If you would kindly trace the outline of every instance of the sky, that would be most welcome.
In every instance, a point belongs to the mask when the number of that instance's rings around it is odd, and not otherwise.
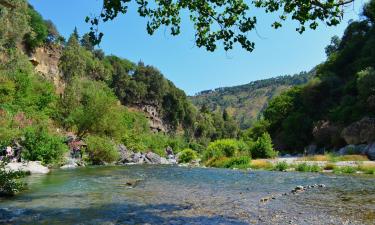
[[[256,30],[249,33],[248,38],[255,42],[255,50],[250,53],[238,46],[227,52],[220,48],[213,53],[195,46],[193,27],[188,18],[183,18],[181,34],[176,37],[169,34],[168,29],[162,28],[152,36],[148,35],[146,31],[147,20],[141,17],[137,13],[135,5],[130,5],[129,11],[126,15],[122,15],[112,21],[100,25],[100,30],[105,34],[100,47],[107,54],[113,54],[135,62],[142,61],[146,64],[155,66],[170,80],[189,95],[193,95],[199,91],[248,83],[255,80],[264,79],[282,75],[298,73],[302,71],[308,71],[326,59],[324,47],[328,45],[332,36],[337,35],[341,37],[350,19],[358,20],[364,0],[356,0],[354,4],[346,8],[343,22],[334,28],[322,24],[314,31],[308,30],[301,35],[294,30],[299,26],[295,21],[287,21],[277,31],[270,26],[276,18],[276,14],[267,14],[258,9],[251,9],[249,13],[254,14],[258,20]],[[85,16],[98,15],[101,8],[102,0],[28,0],[44,18],[52,20],[64,37],[68,37],[76,26],[81,35],[89,31],[89,25],[84,22]]]

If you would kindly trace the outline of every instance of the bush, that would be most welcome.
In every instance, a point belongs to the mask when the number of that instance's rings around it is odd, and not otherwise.
[[[345,166],[341,167],[335,167],[334,169],[334,173],[342,173],[351,174],[356,172],[357,171],[355,167],[349,166]]]
[[[9,195],[11,196],[24,189],[25,185],[26,184],[22,182],[18,179],[25,176],[25,173],[20,171],[6,171],[5,168],[6,163],[4,160],[0,161],[0,195]]]
[[[191,149],[186,149],[184,150],[179,153],[179,157],[178,158],[179,162],[186,163],[188,163],[192,161],[193,160],[197,159],[198,156],[197,155],[196,151],[195,151]]]
[[[119,159],[119,154],[115,147],[114,143],[109,139],[107,138],[96,136],[88,136],[85,140],[87,145],[87,149],[86,151],[88,155],[89,161],[94,164],[98,164],[109,163],[116,161]]]
[[[255,143],[250,147],[251,154],[253,158],[273,158],[277,156],[278,154],[278,152],[273,149],[272,140],[269,134],[267,133],[263,133],[261,137],[259,137]]]
[[[237,157],[229,158],[229,159],[224,165],[225,168],[235,168],[244,169],[249,167],[250,161],[251,161],[249,156],[241,156]]]
[[[250,157],[248,156],[241,156],[237,157],[233,157],[231,158],[225,157],[214,157],[207,161],[206,165],[210,167],[223,168],[238,168],[242,169],[247,168],[249,167],[250,159]]]
[[[221,139],[223,140],[218,140],[210,143],[206,150],[205,152],[204,150],[204,159],[207,160],[214,157],[218,158],[219,157],[232,157],[240,153],[242,153],[246,154],[247,153],[243,151],[245,151],[247,147],[245,143],[241,141],[238,141],[234,139]]]
[[[273,170],[276,171],[286,171],[289,167],[290,166],[286,163],[288,162],[283,161],[282,162],[278,162],[274,167]]]
[[[45,164],[52,164],[60,162],[62,160],[64,153],[68,151],[68,149],[64,142],[63,138],[53,134],[51,134],[43,127],[30,127],[25,130],[24,136],[24,140],[22,141],[22,145],[24,148],[23,154],[23,158],[27,160],[37,161],[41,161]]]
[[[322,170],[317,164],[309,165],[306,163],[301,163],[303,164],[298,164],[296,168],[297,171],[304,172],[320,172]]]

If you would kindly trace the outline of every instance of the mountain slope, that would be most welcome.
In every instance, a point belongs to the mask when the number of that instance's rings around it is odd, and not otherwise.
[[[300,74],[283,76],[262,80],[254,81],[244,85],[230,87],[226,87],[203,91],[193,96],[189,97],[193,104],[200,108],[205,105],[212,110],[218,110],[220,111],[226,109],[228,113],[232,115],[238,122],[243,130],[250,127],[267,105],[268,101],[274,96],[278,95],[282,92],[289,89],[293,86],[305,84],[314,73],[312,70],[311,72],[301,72]]]

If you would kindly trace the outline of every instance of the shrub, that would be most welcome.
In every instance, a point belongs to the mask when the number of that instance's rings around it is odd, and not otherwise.
[[[223,140],[218,140],[210,143],[206,150],[205,152],[204,150],[204,159],[207,160],[214,157],[232,157],[239,154],[239,153],[247,155],[248,153],[245,152],[247,147],[245,143],[241,141],[238,141],[234,139],[221,139]]]
[[[279,162],[274,166],[273,170],[276,171],[286,171],[289,167],[288,163],[284,161],[280,162]]]
[[[114,143],[109,139],[107,138],[96,136],[89,136],[84,140],[86,140],[87,148],[86,152],[87,152],[90,163],[97,164],[110,163],[115,161],[119,159],[119,154],[115,147]]]
[[[334,168],[334,173],[342,173],[351,174],[356,172],[357,171],[355,167],[349,166],[345,166],[341,167],[338,167]]]
[[[297,171],[304,172],[320,172],[322,170],[317,164],[309,165],[306,163],[301,163],[303,164],[298,164],[296,168]]]
[[[6,171],[5,168],[6,162],[7,161],[4,160],[0,161],[0,195],[11,195],[11,196],[24,189],[25,185],[26,184],[22,182],[18,179],[25,176],[25,173],[20,171]]]
[[[210,167],[225,168],[249,168],[250,158],[249,156],[240,156],[238,157],[234,157],[230,158],[226,157],[214,157],[207,161],[206,165]]]
[[[267,133],[263,133],[261,137],[259,137],[255,143],[250,147],[251,154],[253,158],[273,158],[277,156],[278,154],[278,152],[273,149],[272,140],[269,134]]]
[[[22,145],[24,148],[23,155],[24,159],[36,161],[41,161],[45,164],[58,163],[62,158],[64,153],[68,151],[68,149],[64,142],[63,138],[53,134],[51,134],[43,127],[30,127],[25,130],[24,136],[24,140],[22,141]]]
[[[195,151],[191,149],[185,149],[179,153],[179,157],[178,158],[179,162],[185,163],[189,163],[190,162],[198,157],[196,151]]]
[[[244,169],[249,167],[250,161],[250,157],[248,156],[238,156],[240,157],[235,157],[229,158],[227,162],[224,165],[225,168],[235,168]]]

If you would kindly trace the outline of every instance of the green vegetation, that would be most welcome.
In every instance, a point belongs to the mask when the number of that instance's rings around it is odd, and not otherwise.
[[[114,144],[110,139],[102,137],[96,136],[89,136],[84,140],[86,141],[88,146],[86,152],[88,155],[88,159],[91,163],[95,164],[99,164],[115,162],[119,158],[119,154]]]
[[[266,0],[259,0],[250,2],[241,0],[231,1],[224,1],[208,0],[203,2],[197,1],[134,1],[104,0],[103,9],[99,16],[86,18],[86,22],[92,24],[90,36],[97,45],[100,42],[104,34],[98,31],[98,26],[100,22],[104,22],[115,19],[120,14],[127,14],[129,5],[138,8],[139,15],[148,19],[147,26],[147,32],[151,35],[164,26],[170,28],[170,33],[174,36],[180,34],[181,24],[182,23],[181,14],[187,13],[192,23],[195,30],[195,39],[197,47],[204,47],[209,51],[214,51],[218,45],[223,47],[226,51],[231,50],[236,43],[249,52],[253,51],[255,44],[248,39],[248,33],[256,28],[257,21],[257,17],[250,13],[256,8],[264,9],[266,13],[272,13],[277,14],[277,20],[272,22],[272,27],[276,29],[280,28],[285,20],[290,19],[295,20],[299,26],[295,30],[301,34],[307,29],[315,30],[321,22],[329,26],[335,26],[341,22],[346,6],[350,4],[355,0],[343,1],[338,0],[313,2],[305,1],[296,1],[286,0],[282,1]],[[372,10],[373,6],[364,14],[370,17],[373,16]]]
[[[345,142],[340,136],[342,128],[362,118],[367,116],[371,117],[375,116],[373,108],[374,92],[373,88],[374,84],[374,74],[373,69],[375,65],[375,56],[374,51],[368,51],[374,48],[375,33],[374,22],[369,11],[374,4],[371,0],[364,8],[364,15],[363,20],[351,22],[348,26],[342,38],[334,41],[334,46],[329,48],[329,56],[326,62],[318,66],[316,70],[316,76],[306,85],[291,89],[272,99],[264,112],[264,118],[270,124],[268,130],[275,143],[279,143],[275,147],[283,152],[296,153],[303,153],[304,147],[312,143],[317,143],[318,147],[335,148],[341,147]],[[330,129],[323,134],[317,125],[322,121],[329,121]]]
[[[250,145],[250,151],[253,158],[275,158],[278,154],[278,152],[273,149],[272,140],[269,134],[267,133],[263,133],[257,140],[257,141]]]
[[[212,90],[203,91],[195,95],[190,97],[191,101],[198,107],[206,106],[210,110],[216,110],[218,111],[226,109],[230,115],[232,115],[234,119],[239,124],[241,129],[245,129],[256,126],[261,113],[267,105],[268,101],[282,92],[289,89],[294,86],[305,84],[313,75],[314,71],[307,73],[305,72],[291,76],[289,75],[262,80],[254,81],[248,84],[231,87],[219,88]]]
[[[185,149],[180,152],[178,157],[178,161],[184,163],[188,163],[198,158],[197,152],[191,149]]]
[[[355,167],[349,166],[343,166],[341,167],[336,167],[333,169],[334,173],[335,173],[342,174],[340,173],[348,174],[352,174],[357,172],[357,169]]]
[[[321,172],[322,170],[323,169],[316,164],[310,165],[306,163],[301,163],[296,166],[296,171],[303,172]]]
[[[280,162],[279,162],[274,165],[273,170],[276,171],[286,171],[289,167],[288,163],[284,161]]]
[[[218,140],[213,142],[209,144],[207,148],[204,152],[202,157],[206,160],[213,158],[227,157],[231,157],[241,155],[246,155],[250,156],[250,154],[249,150],[247,146],[244,142],[233,139],[221,139],[223,140]]]
[[[45,164],[56,164],[61,162],[65,152],[68,152],[68,149],[64,142],[64,139],[47,131],[46,128],[37,126],[35,127],[30,127],[26,129],[24,135],[24,139],[21,143],[24,148],[22,157],[27,160],[36,161],[41,161]]]
[[[0,161],[0,196],[4,195],[9,196],[11,196],[19,192],[25,188],[25,183],[19,180],[21,178],[25,176],[25,173],[18,171],[6,171],[5,168],[6,162],[7,161],[4,160]]]
[[[232,158],[224,157],[214,157],[207,161],[206,165],[211,167],[224,168],[232,168],[245,169],[250,167],[250,163],[251,161],[249,156],[239,156],[237,157],[230,157]]]

